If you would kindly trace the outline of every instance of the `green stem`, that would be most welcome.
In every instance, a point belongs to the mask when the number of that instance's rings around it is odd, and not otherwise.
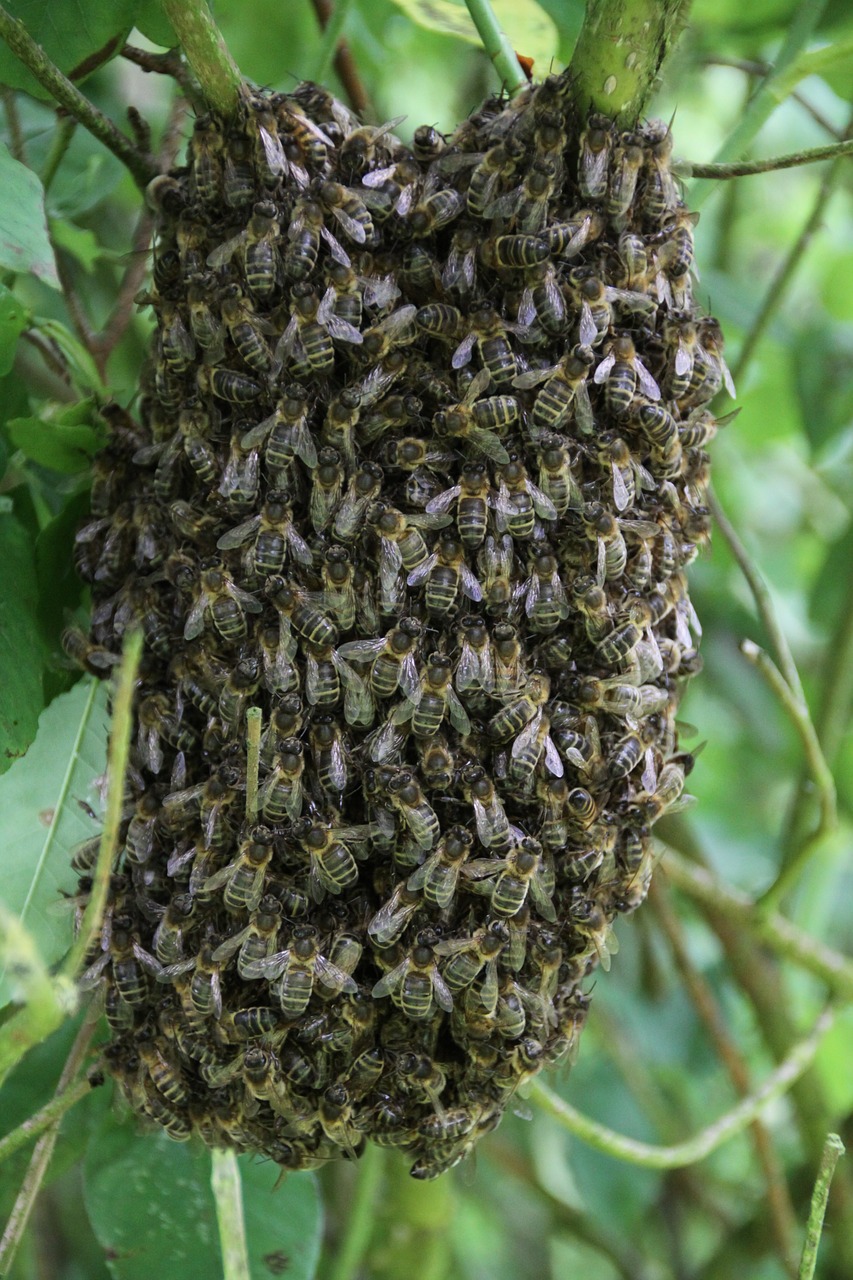
[[[0,91],[0,96],[3,102],[10,142],[10,150],[13,157],[21,163],[26,163],[26,151],[24,137],[17,105],[16,93],[11,88],[4,86]]]
[[[72,139],[77,127],[77,121],[72,118],[66,117],[58,120],[53,139],[42,176],[42,185],[46,194],[49,190]]]
[[[251,1275],[245,1229],[241,1176],[235,1151],[214,1148],[211,1154],[212,1163],[211,1182],[215,1203],[223,1265],[223,1280],[251,1280]]]
[[[822,835],[837,826],[836,789],[834,779],[822,752],[815,728],[805,703],[797,698],[771,659],[760,647],[750,640],[743,640],[741,650],[745,657],[758,668],[790,717],[801,740],[807,763],[819,795],[821,812],[820,826],[817,834]]]
[[[403,1153],[388,1152],[382,1194],[376,1202],[375,1228],[370,1253],[363,1272],[374,1280],[445,1280],[451,1273],[449,1256],[451,1224],[457,1199],[452,1176],[445,1175],[431,1181],[418,1181],[408,1176],[409,1159]]]
[[[787,94],[777,92],[777,83],[807,43],[820,22],[827,0],[801,0],[787,27],[787,35],[770,71],[759,84],[745,110],[741,114],[737,124],[714,158],[714,163],[723,163],[740,159],[763,125]],[[689,207],[697,211],[715,188],[715,179],[703,178],[690,186],[688,199]]]
[[[60,1119],[64,1114],[91,1091],[92,1085],[88,1078],[82,1078],[64,1092],[59,1094],[15,1129],[0,1139],[0,1163],[7,1159],[34,1138],[38,1136]]]
[[[108,752],[108,788],[104,822],[90,896],[79,933],[65,960],[62,971],[66,976],[74,977],[101,925],[117,850],[123,810],[125,782],[133,722],[132,706],[143,643],[142,631],[131,632],[125,640],[113,707]]]
[[[43,49],[29,35],[23,23],[12,17],[6,9],[0,6],[0,35],[18,59],[28,68],[35,78],[69,114],[82,124],[124,163],[139,185],[144,187],[154,176],[156,171],[150,157],[142,155],[126,136],[82,94],[48,57]]]
[[[813,1280],[830,1187],[837,1163],[845,1149],[839,1136],[831,1133],[827,1136],[812,1196],[805,1240],[797,1280]]]
[[[178,37],[186,57],[197,79],[204,98],[221,116],[228,118],[236,114],[243,87],[243,78],[212,18],[206,0],[161,0],[162,6]]]
[[[529,1096],[581,1140],[613,1157],[648,1168],[659,1169],[676,1169],[698,1162],[749,1126],[769,1103],[783,1095],[813,1062],[822,1039],[832,1024],[834,1015],[831,1010],[824,1010],[808,1037],[799,1042],[759,1089],[694,1137],[682,1143],[669,1146],[656,1146],[628,1138],[586,1117],[537,1080],[533,1085]]]
[[[337,0],[328,21],[323,30],[323,37],[312,65],[306,78],[322,84],[328,75],[329,68],[336,54],[353,0]]]
[[[334,1252],[334,1258],[328,1272],[328,1280],[353,1280],[358,1275],[369,1245],[374,1226],[374,1212],[384,1173],[385,1151],[369,1143],[358,1165],[354,1195],[342,1237]]]
[[[853,139],[846,139],[839,142],[767,159],[725,164],[702,164],[679,160],[673,164],[673,172],[684,178],[705,178],[720,180],[749,176],[815,163],[823,160],[840,158],[853,152]]]
[[[633,126],[641,114],[664,61],[669,54],[687,20],[690,0],[588,0],[586,14],[569,69],[573,99],[580,115],[584,116],[591,111],[607,114],[625,127]]]
[[[834,995],[848,1001],[853,1000],[853,961],[806,934],[776,912],[759,913],[751,898],[729,886],[704,868],[697,867],[669,846],[665,846],[665,855],[658,874],[663,874],[678,888],[700,904],[724,915],[739,931],[752,935],[780,955],[820,978]]]
[[[247,723],[247,767],[246,812],[248,821],[253,824],[256,820],[258,811],[258,788],[262,710],[258,707],[248,708],[246,715]]]
[[[511,43],[501,27],[488,0],[466,0],[466,6],[482,42],[484,48],[494,65],[503,86],[512,98],[528,83],[514,51]]]

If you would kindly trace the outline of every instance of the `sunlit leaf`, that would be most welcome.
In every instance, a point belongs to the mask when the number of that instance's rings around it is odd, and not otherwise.
[[[101,682],[85,679],[54,700],[41,715],[35,740],[26,756],[0,778],[0,811],[3,815],[4,845],[4,901],[23,921],[36,940],[43,959],[50,965],[61,957],[69,945],[71,928],[68,916],[57,911],[61,891],[73,892],[77,878],[70,865],[71,852],[79,843],[98,834],[99,827],[79,804],[80,800],[95,808],[99,805],[93,780],[104,771],[106,755],[106,686]],[[8,987],[0,973],[0,1005],[8,999]]]
[[[51,236],[56,246],[69,254],[88,272],[92,271],[96,263],[109,252],[99,242],[97,238],[91,230],[79,227],[63,219],[52,219],[50,221]]]
[[[13,158],[5,146],[0,145],[0,189],[2,196],[0,203],[0,266],[16,273],[32,273],[47,284],[59,289],[55,261],[48,237],[43,188],[36,174]],[[0,49],[8,52],[1,41]]]
[[[534,0],[494,0],[492,7],[501,26],[508,36],[516,52],[534,60],[537,74],[546,74],[557,53],[559,37],[555,23]],[[394,4],[405,12],[412,21],[428,29],[439,31],[477,45],[482,43],[465,5],[461,0],[394,0]]]
[[[33,322],[40,332],[59,348],[66,360],[76,382],[83,390],[95,390],[106,397],[107,391],[90,354],[75,335],[61,322],[49,318],[39,317]]]
[[[26,750],[35,736],[39,713],[43,705],[41,677],[45,655],[37,623],[37,590],[34,575],[34,550],[28,533],[10,512],[0,515],[0,670],[3,674],[0,684],[0,773],[5,772]]]
[[[68,424],[57,421],[46,421],[36,418],[12,419],[7,425],[10,441],[29,459],[41,465],[63,473],[74,474],[86,468],[101,444],[100,436],[94,428],[84,424]]]
[[[160,0],[140,0],[135,13],[135,27],[153,43],[158,44],[166,49],[174,47],[178,42],[174,31],[163,10]]]
[[[85,1197],[90,1220],[106,1255],[111,1274],[118,1280],[151,1280],[151,1276],[180,1276],[182,1280],[207,1280],[223,1273],[214,1200],[210,1185],[211,1163],[209,1153],[202,1148],[173,1142],[162,1132],[139,1135],[134,1127],[107,1122],[90,1143],[85,1162]],[[293,1175],[273,1193],[279,1171],[272,1165],[240,1160],[248,1250],[252,1276],[284,1275],[290,1280],[310,1280],[314,1273],[319,1248],[320,1212],[315,1180],[308,1174]]]
[[[0,284],[0,377],[6,374],[12,369],[19,336],[28,323],[28,316],[25,308],[6,286]]]
[[[132,25],[137,0],[62,0],[10,0],[6,7],[12,16],[22,21],[31,37],[40,44],[51,59],[74,80],[80,81],[102,64],[118,54]],[[40,97],[48,97],[47,92],[4,43],[0,41],[0,82]]]

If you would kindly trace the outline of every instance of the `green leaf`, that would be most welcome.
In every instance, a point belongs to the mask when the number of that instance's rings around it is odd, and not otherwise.
[[[516,51],[535,60],[537,75],[546,73],[559,48],[559,35],[556,25],[534,0],[493,0],[493,9],[499,22]],[[393,0],[394,4],[407,14],[411,21],[422,27],[456,37],[469,43],[480,45],[481,41],[463,0]]]
[[[58,515],[38,534],[35,544],[36,569],[39,593],[38,615],[45,641],[50,649],[57,648],[66,612],[74,610],[79,603],[83,589],[83,585],[74,568],[72,550],[74,534],[89,508],[89,495],[87,491],[76,494],[67,501]]]
[[[11,371],[14,360],[19,336],[29,323],[29,319],[26,309],[5,285],[0,284],[0,376],[4,376]]]
[[[41,465],[63,473],[74,474],[88,467],[91,456],[98,451],[102,443],[98,432],[92,426],[67,424],[57,421],[46,421],[36,418],[12,419],[7,425],[10,440],[27,458]]]
[[[101,379],[90,353],[67,327],[59,321],[50,318],[36,317],[34,323],[36,328],[59,347],[67,362],[77,384],[84,389],[93,390],[106,398],[108,391]]]
[[[83,266],[84,270],[91,273],[96,262],[105,256],[109,256],[109,251],[100,244],[92,230],[79,227],[65,220],[52,218],[49,222],[51,236],[55,245],[67,253]]]
[[[29,35],[41,46],[56,65],[78,83],[98,67],[119,53],[132,26],[136,0],[41,0],[13,0],[5,6],[13,16],[23,22]],[[0,82],[42,98],[50,96],[4,43],[0,41]]]
[[[135,18],[135,27],[151,41],[166,49],[173,48],[179,44],[177,37],[162,8],[161,0],[141,0],[138,6]]]
[[[40,716],[37,736],[25,758],[15,764],[0,781],[0,811],[3,815],[5,859],[3,897],[10,910],[16,912],[36,940],[45,963],[52,964],[64,954],[70,942],[70,921],[56,910],[61,890],[73,893],[77,878],[69,863],[72,849],[99,831],[77,800],[99,807],[94,779],[104,772],[106,759],[106,684],[86,678],[53,701]],[[0,974],[0,1004],[8,999],[8,987]]]
[[[43,188],[36,174],[13,158],[6,147],[0,144],[0,190],[2,194],[0,205],[0,266],[16,273],[32,273],[45,283],[60,289],[53,252],[48,237]],[[8,51],[0,41],[0,50]]]
[[[0,773],[6,772],[18,757],[22,756],[35,737],[39,713],[43,705],[42,688],[42,671],[45,655],[36,617],[37,601],[33,545],[28,533],[11,513],[0,514],[0,691]],[[7,900],[7,904],[14,911],[16,906]]]
[[[179,1276],[184,1280],[206,1280],[222,1274],[215,1205],[210,1185],[211,1163],[209,1153],[201,1147],[173,1142],[162,1132],[139,1136],[132,1125],[119,1126],[108,1121],[90,1143],[84,1164],[85,1198],[92,1227],[106,1253],[108,1265],[115,1280],[151,1280],[151,1276]],[[252,1276],[286,1275],[287,1280],[311,1280],[319,1252],[320,1210],[315,1181],[310,1174],[294,1174],[273,1194],[279,1171],[269,1163],[251,1163],[247,1157],[240,1158],[247,1239]]]

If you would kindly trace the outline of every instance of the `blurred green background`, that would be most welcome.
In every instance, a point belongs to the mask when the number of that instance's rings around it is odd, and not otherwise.
[[[826,164],[718,184],[703,205],[696,241],[700,299],[723,323],[742,412],[713,445],[716,493],[768,585],[836,774],[839,828],[821,839],[785,911],[798,927],[848,953],[853,932],[853,878],[850,864],[853,745],[849,732],[853,538],[853,165],[848,158],[827,178]],[[805,1087],[767,1110],[762,1123],[693,1168],[660,1175],[587,1148],[523,1100],[471,1163],[432,1186],[408,1183],[401,1166],[378,1170],[365,1269],[347,1276],[520,1280],[680,1280],[782,1280],[801,1241],[816,1164],[815,1136],[831,1127],[853,1136],[853,1010],[841,1011]],[[760,948],[745,929],[706,914],[669,888],[662,873],[652,903],[616,928],[621,947],[610,974],[599,974],[578,1064],[548,1082],[583,1112],[626,1134],[654,1143],[676,1142],[700,1130],[733,1105],[739,1095],[697,1006],[695,982],[707,996],[752,1090],[796,1037],[807,1034],[826,996],[819,983]],[[681,715],[706,743],[689,784],[699,803],[660,831],[670,843],[750,894],[768,887],[780,865],[803,768],[802,746],[785,711],[738,649],[744,637],[768,645],[747,585],[720,533],[691,572],[694,602],[704,627],[704,674],[692,685]],[[809,7],[815,30],[749,154],[764,157],[828,143],[848,130],[853,106],[853,10],[842,0],[827,5],[699,0],[648,113],[673,120],[677,157],[709,161],[736,125],[763,70]],[[177,1148],[122,1126],[105,1088],[71,1112],[14,1270],[14,1280],[94,1280],[135,1275],[124,1257],[104,1260],[104,1221],[123,1207],[132,1231],[151,1215],[150,1185],[162,1184],[191,1223],[193,1177]],[[402,137],[424,121],[448,130],[498,86],[478,46],[419,24],[417,4],[355,0],[343,29],[376,120],[405,115]],[[3,378],[0,502],[11,503],[42,549],[32,564],[44,655],[42,705],[69,687],[72,676],[55,662],[62,609],[80,604],[69,562],[70,534],[85,504],[86,467],[61,473],[19,455],[9,422],[36,411],[52,392],[36,345],[22,344],[15,368]],[[95,332],[111,313],[138,214],[138,196],[118,163],[78,129],[47,196],[55,242]],[[219,0],[214,15],[243,72],[259,84],[283,89],[321,67],[321,35],[310,0]],[[288,1250],[269,1251],[259,1274],[311,1275],[321,1231],[311,1175],[298,1175],[273,1194],[276,1170],[254,1165],[247,1194],[260,1217],[290,1218],[295,1236]],[[511,5],[510,34],[519,53],[536,55],[536,76],[565,65],[584,14],[578,0]],[[159,136],[168,117],[171,83],[118,58],[87,80],[86,91],[116,121],[135,102]],[[73,1035],[67,1027],[31,1055],[0,1094],[2,1129],[10,1129],[50,1096]],[[361,1170],[343,1165],[320,1172],[327,1250],[319,1275],[332,1276],[337,1243],[345,1232]],[[16,109],[29,163],[41,172],[56,132],[52,109],[19,95]],[[125,404],[134,392],[147,323],[137,318],[110,359],[106,380]],[[38,822],[22,771],[25,760],[0,781],[11,858],[22,826]],[[61,773],[80,700],[56,704],[37,745],[45,766]],[[18,278],[13,293],[34,315],[70,323],[63,295],[32,279]],[[738,355],[785,263],[791,274],[743,371]],[[0,1166],[0,1210],[5,1220],[26,1165],[27,1151]],[[841,1244],[831,1224],[817,1275],[849,1280]],[[201,1258],[198,1273],[177,1257],[163,1262],[162,1276],[215,1275],[192,1235],[184,1253]],[[97,1178],[102,1159],[118,1160],[141,1144],[153,1155],[124,1157],[140,1178]],[[138,20],[147,36],[168,39],[153,1]],[[816,821],[807,787],[798,807],[807,827]],[[833,1196],[843,1200],[853,1169],[841,1174]],[[138,30],[130,43],[154,48]],[[7,104],[5,140],[14,149]]]

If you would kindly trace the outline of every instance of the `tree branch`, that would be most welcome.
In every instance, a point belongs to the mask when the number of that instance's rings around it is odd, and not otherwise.
[[[839,142],[767,159],[725,164],[710,163],[704,164],[681,160],[676,161],[672,167],[674,173],[683,178],[704,178],[720,180],[749,176],[806,165],[828,159],[832,160],[853,153],[853,139],[846,139]]]
[[[178,36],[185,55],[196,77],[206,102],[223,117],[230,118],[236,113],[243,89],[243,78],[212,18],[206,0],[161,0],[163,9]]]
[[[151,157],[143,155],[118,128],[85,97],[48,57],[44,50],[30,37],[23,23],[12,17],[4,7],[0,6],[0,34],[11,50],[61,106],[85,127],[122,161],[140,186],[144,188],[156,173]]]
[[[526,85],[527,80],[509,40],[498,21],[489,0],[466,0],[466,6],[482,42],[485,51],[493,63],[504,88],[512,98]]]

